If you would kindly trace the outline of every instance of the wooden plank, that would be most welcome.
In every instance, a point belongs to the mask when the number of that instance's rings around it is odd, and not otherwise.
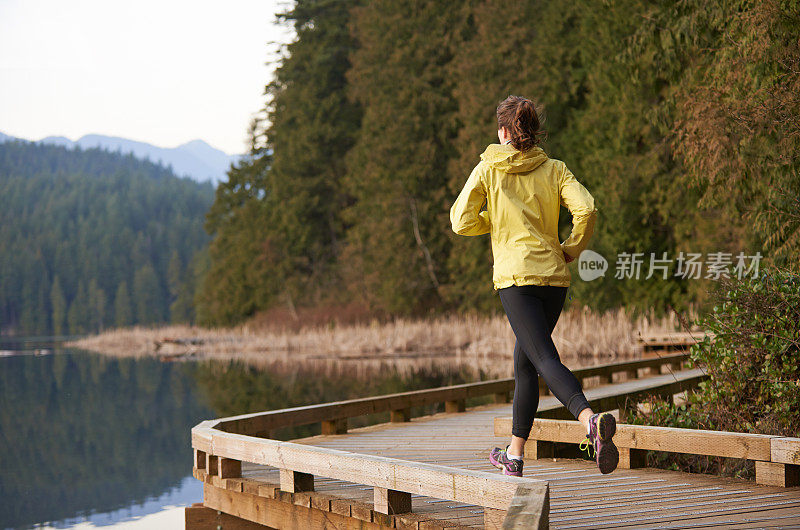
[[[485,530],[498,530],[502,529],[503,523],[507,512],[504,510],[500,510],[496,509],[486,508],[484,511],[484,526]]]
[[[767,461],[770,460],[773,436],[754,434],[637,425],[619,423],[614,438],[617,447],[644,450],[651,450]],[[578,443],[585,438],[585,429],[580,422],[573,420],[559,420],[535,418],[527,444],[532,444],[535,440],[554,442]],[[511,417],[495,418],[495,436],[511,436]]]
[[[385,514],[395,514],[412,512],[411,495],[408,493],[384,488],[374,487],[374,507],[375,511]]]
[[[800,438],[776,437],[771,440],[771,462],[789,464],[800,464]]]
[[[185,508],[185,512],[184,525],[186,530],[269,530],[271,527],[266,526],[239,518],[202,505],[201,502]]]
[[[511,502],[502,526],[503,529],[549,529],[549,513],[550,509],[549,488],[546,483],[544,486],[532,489],[526,486],[519,486]]]
[[[250,437],[216,431],[211,435],[215,453],[248,462],[276,467],[287,471],[281,475],[283,490],[288,471],[299,472],[433,497],[502,509],[506,509],[518,485],[523,484],[534,484],[539,482],[529,479],[499,475],[492,473],[459,469],[436,465],[411,462],[397,459],[353,453],[286,442]]]
[[[213,509],[221,511],[243,519],[270,527],[291,530],[307,530],[311,528],[328,528],[376,530],[387,528],[386,526],[362,520],[357,521],[348,516],[284,502],[279,500],[256,496],[242,492],[233,492],[219,489],[207,484],[204,487],[204,505]]]

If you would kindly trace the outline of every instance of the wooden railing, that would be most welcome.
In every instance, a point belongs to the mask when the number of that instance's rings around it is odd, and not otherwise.
[[[613,439],[620,452],[619,468],[637,468],[646,466],[646,454],[648,450],[743,459],[755,461],[756,483],[784,487],[800,485],[800,438],[706,430],[635,425],[629,424],[618,424],[616,433]],[[536,418],[525,448],[525,456],[532,458],[555,457],[556,443],[578,443],[585,438],[586,432],[582,424],[573,420],[540,419]],[[512,424],[509,417],[495,418],[494,431],[497,436],[510,436]]]
[[[388,411],[392,422],[410,421],[412,407],[424,406],[445,403],[445,412],[464,412],[467,399],[493,396],[496,403],[509,402],[509,395],[514,389],[514,378],[507,378],[471,383],[321,404],[289,408],[263,413],[244,414],[219,420],[218,429],[233,433],[269,437],[272,431],[279,428],[321,423],[323,434],[343,434],[347,432],[347,420],[351,418]],[[571,370],[580,379],[597,378],[600,384],[611,383],[615,374],[623,374],[628,380],[640,377],[640,371],[679,370],[688,357],[685,352],[661,357],[605,364]],[[540,394],[546,395],[548,391],[545,382],[540,378]]]
[[[280,491],[293,494],[314,491],[314,475],[361,484],[373,487],[374,513],[387,516],[411,512],[411,494],[483,506],[486,518],[504,516],[514,497],[527,499],[527,511],[531,512],[530,505],[538,503],[538,512],[545,528],[549,509],[548,483],[543,481],[370,455],[361,454],[226,432],[218,428],[228,420],[222,419],[203,422],[192,429],[192,444],[194,451],[194,475],[204,481],[239,492],[249,490],[251,494],[274,498],[277,492],[246,484],[241,477],[242,461],[279,468]],[[264,412],[261,416],[287,417],[284,411]],[[391,519],[381,521],[393,526]],[[531,498],[539,500],[532,503]]]
[[[328,449],[267,438],[275,429],[321,422],[323,434],[339,434],[347,432],[347,419],[388,410],[392,422],[410,421],[412,407],[443,403],[447,412],[464,412],[467,399],[493,395],[496,402],[507,402],[514,387],[514,379],[500,379],[453,386],[241,415],[202,422],[192,429],[192,444],[194,451],[194,476],[219,488],[269,498],[314,491],[314,475],[372,486],[374,501],[370,520],[406,513],[411,510],[411,494],[415,494],[483,506],[488,527],[504,518],[510,506],[515,520],[524,520],[526,525],[546,527],[549,510],[548,482]],[[625,374],[624,379],[638,378],[641,371],[679,370],[687,357],[686,353],[661,357],[614,363],[572,370],[579,379],[598,378],[602,382],[611,382],[617,373]],[[654,384],[620,391],[607,386],[590,401],[596,405],[607,404],[618,395],[625,397],[676,391],[697,382],[701,377],[695,370],[680,373],[663,383],[654,378]],[[280,485],[277,489],[242,477],[242,461],[279,468]],[[564,407],[559,403],[541,409],[543,414],[559,414]],[[327,508],[333,511],[336,501],[328,499]]]
[[[713,339],[714,335],[713,333],[702,331],[697,331],[693,332],[664,332],[639,335],[637,338],[638,345],[641,349],[643,357],[648,357],[686,351],[694,344],[701,341],[707,336]]]

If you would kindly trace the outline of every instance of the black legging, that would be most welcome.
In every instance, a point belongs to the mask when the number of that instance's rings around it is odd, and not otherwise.
[[[549,389],[568,409],[576,419],[581,411],[589,405],[578,380],[561,361],[551,335],[560,315],[568,288],[544,285],[514,285],[498,290],[501,301],[516,338],[514,353],[514,367],[515,385],[513,408],[512,435],[528,439],[539,402],[538,374],[541,374]]]

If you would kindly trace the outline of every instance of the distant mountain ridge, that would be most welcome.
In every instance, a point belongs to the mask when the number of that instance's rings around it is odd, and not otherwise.
[[[235,164],[243,155],[229,155],[222,151],[211,146],[202,140],[194,140],[173,148],[164,148],[141,142],[119,137],[90,134],[74,141],[62,136],[51,136],[40,139],[34,143],[64,146],[70,148],[77,146],[83,149],[98,147],[112,152],[131,153],[138,158],[172,167],[173,172],[180,176],[187,176],[199,182],[211,182],[215,184],[224,179],[231,164]],[[20,139],[0,132],[0,143]]]

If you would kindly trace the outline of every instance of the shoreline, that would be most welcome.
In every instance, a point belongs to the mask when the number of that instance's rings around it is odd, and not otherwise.
[[[240,361],[258,368],[277,369],[307,368],[326,373],[347,373],[364,376],[390,368],[402,373],[422,369],[465,369],[491,377],[513,377],[512,361],[515,338],[505,315],[485,317],[479,316],[448,315],[440,317],[423,319],[398,318],[386,323],[311,326],[297,330],[279,329],[244,324],[229,328],[205,328],[187,325],[175,325],[111,329],[92,336],[63,343],[67,346],[119,357],[153,357],[168,360],[187,360]],[[637,335],[678,330],[679,325],[674,315],[658,318],[640,316],[634,319],[622,308],[601,313],[594,312],[585,307],[564,310],[553,333],[553,340],[565,365],[574,368],[618,360],[634,359],[641,355]]]

